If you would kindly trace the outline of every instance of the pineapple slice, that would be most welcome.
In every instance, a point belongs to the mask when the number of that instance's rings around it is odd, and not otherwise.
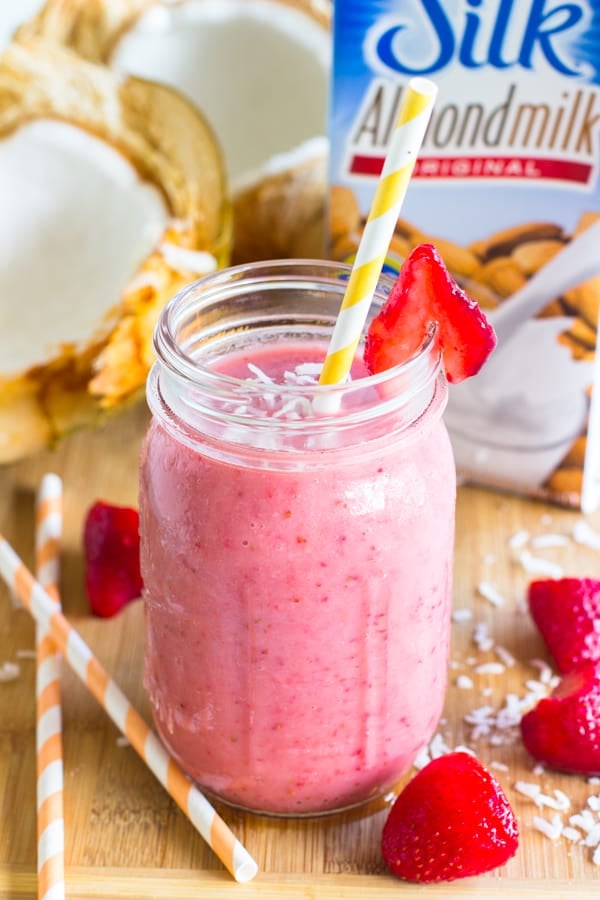
[[[331,50],[331,0],[97,0],[49,0],[25,30],[69,45],[88,60],[106,63],[112,68],[173,86],[195,103],[213,126],[223,148],[226,167],[231,180],[234,206],[232,259],[235,263],[275,257],[323,256],[328,143],[325,137]]]
[[[103,415],[140,397],[152,359],[152,331],[165,302],[187,282],[228,262],[231,237],[231,212],[221,151],[211,130],[197,110],[173,89],[131,77],[118,77],[107,68],[88,63],[69,50],[33,37],[14,40],[0,59],[0,417],[0,462],[9,462],[49,444],[76,427],[96,423]]]

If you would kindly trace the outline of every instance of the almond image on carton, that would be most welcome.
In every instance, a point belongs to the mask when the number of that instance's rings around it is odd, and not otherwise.
[[[394,0],[370,5],[351,0],[337,6],[334,21],[333,84],[329,116],[330,254],[338,259],[353,259],[404,92],[411,77],[422,75],[435,81],[439,92],[385,264],[389,273],[397,272],[408,252],[423,240],[435,244],[455,280],[486,312],[498,332],[498,346],[484,370],[467,385],[452,385],[445,415],[459,475],[465,480],[539,497],[587,511],[600,507],[600,403],[595,385],[600,377],[596,353],[600,299],[600,187],[597,161],[600,157],[600,41],[596,14],[589,3],[577,4],[578,13],[546,29],[537,3],[508,4],[493,2],[474,7],[441,0],[439,4],[408,4]]]

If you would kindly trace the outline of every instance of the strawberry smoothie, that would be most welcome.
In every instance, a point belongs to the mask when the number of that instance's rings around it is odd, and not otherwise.
[[[196,363],[198,380],[187,366],[193,351],[184,347],[182,370],[173,378],[175,340],[165,349],[149,381],[148,396],[154,415],[142,451],[140,501],[141,552],[147,634],[145,681],[158,730],[173,755],[201,786],[236,806],[278,814],[315,814],[355,805],[390,788],[435,731],[445,696],[449,634],[455,487],[454,461],[442,419],[447,389],[431,351],[418,389],[397,405],[394,391],[374,387],[358,364],[342,405],[324,420],[301,406],[312,390],[303,374],[323,355],[321,344],[277,332],[271,339],[212,350],[208,362]],[[280,387],[290,369],[299,373],[291,387]],[[250,385],[251,393],[240,403],[235,387]],[[211,391],[221,381],[227,389],[216,401]]]

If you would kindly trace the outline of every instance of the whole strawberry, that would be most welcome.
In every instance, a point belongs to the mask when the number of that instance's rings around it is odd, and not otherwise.
[[[578,668],[587,662],[600,660],[600,581],[592,578],[564,578],[555,580],[536,580],[529,585],[528,602],[531,614],[560,672],[566,673]]]
[[[396,799],[384,826],[382,837],[382,855],[393,873],[406,880],[425,883],[451,880],[484,873],[504,864],[515,854],[518,846],[518,827],[513,811],[497,780],[476,758],[465,752],[455,752],[437,758],[424,767],[406,786]]]
[[[565,676],[550,697],[543,699],[521,719],[521,731],[525,747],[535,759],[554,769],[588,775],[600,775],[600,662],[585,664],[582,668]]]
[[[117,506],[100,501],[92,505],[87,514],[83,534],[86,588],[92,612],[99,617],[111,617],[130,601],[139,597],[142,589],[142,580],[140,568],[139,514],[135,508]]]

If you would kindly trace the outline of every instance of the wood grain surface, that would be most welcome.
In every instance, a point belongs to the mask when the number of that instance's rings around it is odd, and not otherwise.
[[[597,575],[600,552],[572,541],[573,528],[582,516],[576,512],[470,487],[461,487],[458,499],[454,608],[472,610],[472,620],[454,623],[447,707],[439,731],[449,747],[468,742],[486,764],[493,765],[512,802],[520,822],[521,842],[517,856],[504,868],[484,877],[427,888],[405,885],[387,874],[379,853],[379,838],[388,805],[383,800],[346,814],[302,821],[261,818],[219,806],[219,811],[259,863],[260,873],[250,885],[236,885],[131,748],[122,745],[116,727],[70,671],[64,671],[65,841],[67,894],[71,898],[289,897],[376,897],[493,898],[587,898],[600,889],[600,866],[593,865],[591,848],[561,839],[552,842],[532,827],[535,814],[550,820],[555,811],[540,808],[513,789],[517,779],[539,784],[546,796],[560,788],[573,803],[562,819],[582,809],[599,787],[579,777],[536,772],[514,729],[474,739],[464,716],[484,704],[499,710],[508,691],[523,697],[526,681],[540,677],[531,659],[547,660],[542,643],[523,606],[529,576],[509,546],[509,538],[523,528],[533,536],[551,532],[569,537],[564,547],[531,549],[533,554],[560,565],[568,575]],[[141,603],[134,603],[116,618],[100,621],[90,616],[84,591],[81,534],[85,512],[94,499],[137,505],[137,457],[148,414],[142,405],[93,432],[74,434],[58,448],[0,471],[0,529],[29,566],[33,566],[34,496],[43,473],[54,470],[64,479],[65,529],[61,587],[65,613],[139,710],[151,721],[141,681],[144,635]],[[17,661],[21,670],[18,679],[0,684],[0,897],[15,900],[36,897],[35,723],[34,662],[27,652],[34,648],[34,627],[26,611],[15,607],[3,586],[0,590],[0,662]],[[512,653],[516,661],[499,674],[476,674],[478,664],[499,660],[494,650],[480,651],[471,640],[477,622],[486,623],[493,640]],[[497,608],[476,591],[483,579],[497,589],[506,601]],[[455,683],[460,673],[471,678],[474,687],[462,690]],[[600,516],[585,519],[600,532]]]

